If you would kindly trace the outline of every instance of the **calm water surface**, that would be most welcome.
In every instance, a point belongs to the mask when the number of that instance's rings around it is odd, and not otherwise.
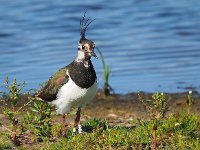
[[[125,93],[139,90],[151,92],[157,91],[170,92],[174,92],[185,91],[192,88],[200,91],[200,0],[170,0],[166,1],[156,0],[149,0],[143,1],[139,0],[113,1],[97,0],[87,1],[45,0],[22,0],[18,1],[0,0],[0,90],[2,90],[4,80],[7,75],[11,78],[15,77],[20,81],[27,81],[26,90],[38,88],[40,83],[45,82],[54,72],[72,61],[76,55],[77,51],[77,43],[80,37],[79,28],[79,21],[83,15],[83,11],[87,10],[87,16],[96,19],[87,32],[87,38],[93,40],[98,48],[100,48],[104,55],[107,63],[111,66],[111,74],[110,83],[116,92]],[[100,60],[92,59],[98,75],[99,86],[101,87],[103,83],[102,74],[102,66]]]

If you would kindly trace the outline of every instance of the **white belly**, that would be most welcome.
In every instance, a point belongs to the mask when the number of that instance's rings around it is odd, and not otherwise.
[[[56,107],[57,114],[62,114],[66,113],[70,111],[72,107],[81,107],[86,105],[89,101],[93,99],[96,94],[97,90],[97,85],[96,81],[89,89],[83,89],[79,87],[73,82],[71,78],[69,78],[69,81],[64,85],[62,86],[57,95],[57,99],[52,102]]]

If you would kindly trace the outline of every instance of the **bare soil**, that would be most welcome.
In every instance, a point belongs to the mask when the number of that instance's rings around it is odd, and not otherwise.
[[[143,105],[138,99],[138,93],[132,92],[134,93],[129,93],[124,95],[118,94],[113,94],[109,96],[105,96],[102,92],[99,91],[96,96],[86,107],[82,109],[82,120],[85,120],[93,118],[105,119],[110,123],[121,125],[127,125],[135,120],[140,119],[147,120],[149,119],[149,115],[145,110]],[[179,113],[187,109],[187,100],[188,92],[186,93],[164,93],[167,95],[168,99],[168,107],[167,115],[171,114],[172,113]],[[200,94],[197,92],[193,92],[193,97],[194,99],[193,104],[191,108],[191,112],[192,112],[199,116],[200,114]],[[152,99],[152,93],[140,92],[140,95],[145,99],[143,100]],[[27,96],[26,95],[22,97],[22,102],[21,100],[20,105],[22,105],[28,102]],[[68,118],[70,123],[72,123],[75,116],[71,114]],[[57,121],[62,117],[57,117],[56,115],[52,118],[56,119],[53,121]],[[0,119],[3,120],[4,114],[3,116],[0,109]],[[0,103],[1,107],[4,103]]]
[[[121,124],[126,124],[131,121],[137,120],[137,118],[144,119],[144,120],[149,119],[149,115],[145,110],[144,106],[143,105],[138,99],[138,93],[129,93],[124,95],[116,94],[111,95],[107,97],[100,92],[99,91],[95,99],[86,107],[84,111],[86,116],[90,118],[99,118],[108,120],[110,122]],[[187,100],[188,92],[186,93],[166,93],[166,94],[168,98],[168,107],[167,115],[171,114],[172,113],[179,113],[187,109]],[[193,92],[193,97],[194,99],[193,104],[191,108],[191,112],[195,113],[196,115],[200,115],[200,96],[197,92]],[[142,92],[139,94],[145,99],[143,100],[152,99],[152,93],[148,93]]]

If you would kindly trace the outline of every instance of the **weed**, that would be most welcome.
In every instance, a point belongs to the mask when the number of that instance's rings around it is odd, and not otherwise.
[[[97,119],[93,118],[95,119],[92,119],[88,121],[83,123],[83,130],[86,132],[94,132],[95,129],[103,128],[104,130],[109,131],[109,128],[108,123],[105,119],[104,121]]]
[[[23,84],[18,84],[16,78],[14,78],[14,80],[12,84],[11,85],[8,77],[6,77],[5,84],[5,86],[7,90],[7,92],[3,92],[4,96],[5,94],[5,99],[2,100],[3,104],[2,111],[6,118],[10,121],[12,125],[11,129],[9,129],[9,127],[4,126],[4,128],[8,131],[10,131],[13,142],[17,145],[19,145],[19,141],[17,139],[17,132],[19,125],[19,121],[17,117],[18,117],[20,111],[23,107],[23,106],[19,108],[17,107],[20,100],[20,97],[23,95],[22,90],[25,85],[25,82],[21,83]]]
[[[188,98],[186,102],[187,104],[188,116],[190,113],[190,111],[193,101],[192,91],[189,91],[188,96]]]
[[[30,112],[27,112],[27,114],[24,119],[24,123],[29,124],[30,128],[34,133],[37,137],[50,137],[51,135],[51,129],[52,125],[51,120],[51,105],[45,102],[38,100],[34,98],[33,97],[34,101],[33,105],[30,108]]]
[[[103,73],[104,84],[103,89],[104,93],[106,96],[110,95],[110,92],[114,90],[112,88],[109,84],[109,79],[111,70],[110,72],[110,66],[105,63],[105,59],[102,53],[98,47],[97,49],[100,55],[101,61],[102,59]]]
[[[160,119],[164,117],[168,108],[167,105],[167,98],[165,94],[163,93],[156,92],[156,93],[152,95],[152,99],[147,100],[145,101],[141,96],[139,92],[138,95],[140,102],[142,102],[143,105],[145,109],[150,116],[151,120],[153,124],[152,131],[152,148],[155,149],[157,148],[157,142],[156,137],[157,137],[156,133]],[[141,125],[141,120],[140,123]]]

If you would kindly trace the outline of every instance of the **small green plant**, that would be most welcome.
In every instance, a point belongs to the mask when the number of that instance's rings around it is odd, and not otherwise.
[[[106,96],[110,95],[110,93],[113,89],[112,88],[109,84],[109,79],[111,70],[110,72],[110,66],[105,63],[105,59],[101,51],[99,51],[101,50],[97,48],[98,51],[100,55],[101,61],[102,59],[103,70],[103,74],[104,84],[103,89],[104,93]]]
[[[160,121],[161,118],[164,118],[165,115],[167,110],[168,110],[167,102],[167,98],[165,94],[163,93],[156,92],[156,93],[152,95],[152,99],[147,100],[145,101],[141,96],[139,92],[138,95],[140,102],[142,102],[143,105],[145,109],[149,115],[150,118],[153,123],[152,143],[152,148],[155,149],[157,148],[156,134],[157,128],[158,130],[158,125]],[[141,122],[140,123],[141,125]]]
[[[107,131],[109,131],[109,127],[107,121],[103,120],[100,120],[95,118],[93,119],[92,119],[88,121],[83,123],[83,130],[87,132],[93,132],[95,129],[102,128]]]
[[[11,129],[9,129],[9,127],[4,126],[4,128],[11,132],[11,136],[13,141],[16,145],[19,145],[19,141],[17,139],[17,131],[19,126],[19,122],[18,118],[17,118],[20,112],[20,111],[23,107],[23,106],[19,108],[18,104],[20,100],[20,97],[23,95],[22,90],[25,85],[25,82],[21,83],[23,84],[18,84],[16,78],[14,78],[14,80],[12,84],[11,85],[8,77],[6,77],[5,84],[5,86],[7,90],[7,92],[2,92],[4,96],[4,99],[1,101],[3,102],[2,111],[6,118],[10,121],[12,125]]]
[[[198,129],[199,131],[199,123],[198,118],[196,115],[192,114],[188,115],[187,112],[183,111],[177,114],[170,114],[169,117],[162,121],[162,122],[160,126],[160,131],[159,131],[162,138],[168,146],[172,146],[174,147],[170,149],[173,149],[179,147],[178,149],[191,149],[191,147],[198,147],[198,145],[194,146],[193,144],[196,144],[192,142],[198,141],[197,142],[198,144],[200,143]]]
[[[186,102],[187,104],[188,116],[190,114],[190,110],[193,103],[193,100],[192,91],[189,91],[188,96],[188,98]]]
[[[141,95],[142,94],[138,93],[138,96],[140,103],[141,101],[145,109],[148,113],[149,115],[152,119],[155,118],[163,118],[165,115],[168,109],[167,102],[167,96],[163,93],[162,93],[157,92],[152,95],[152,99],[144,100]]]
[[[45,102],[38,100],[34,98],[33,97],[34,101],[33,105],[30,108],[30,112],[27,112],[27,114],[24,119],[24,123],[29,125],[32,130],[37,137],[50,137],[51,135],[52,124],[51,119],[51,105]]]

